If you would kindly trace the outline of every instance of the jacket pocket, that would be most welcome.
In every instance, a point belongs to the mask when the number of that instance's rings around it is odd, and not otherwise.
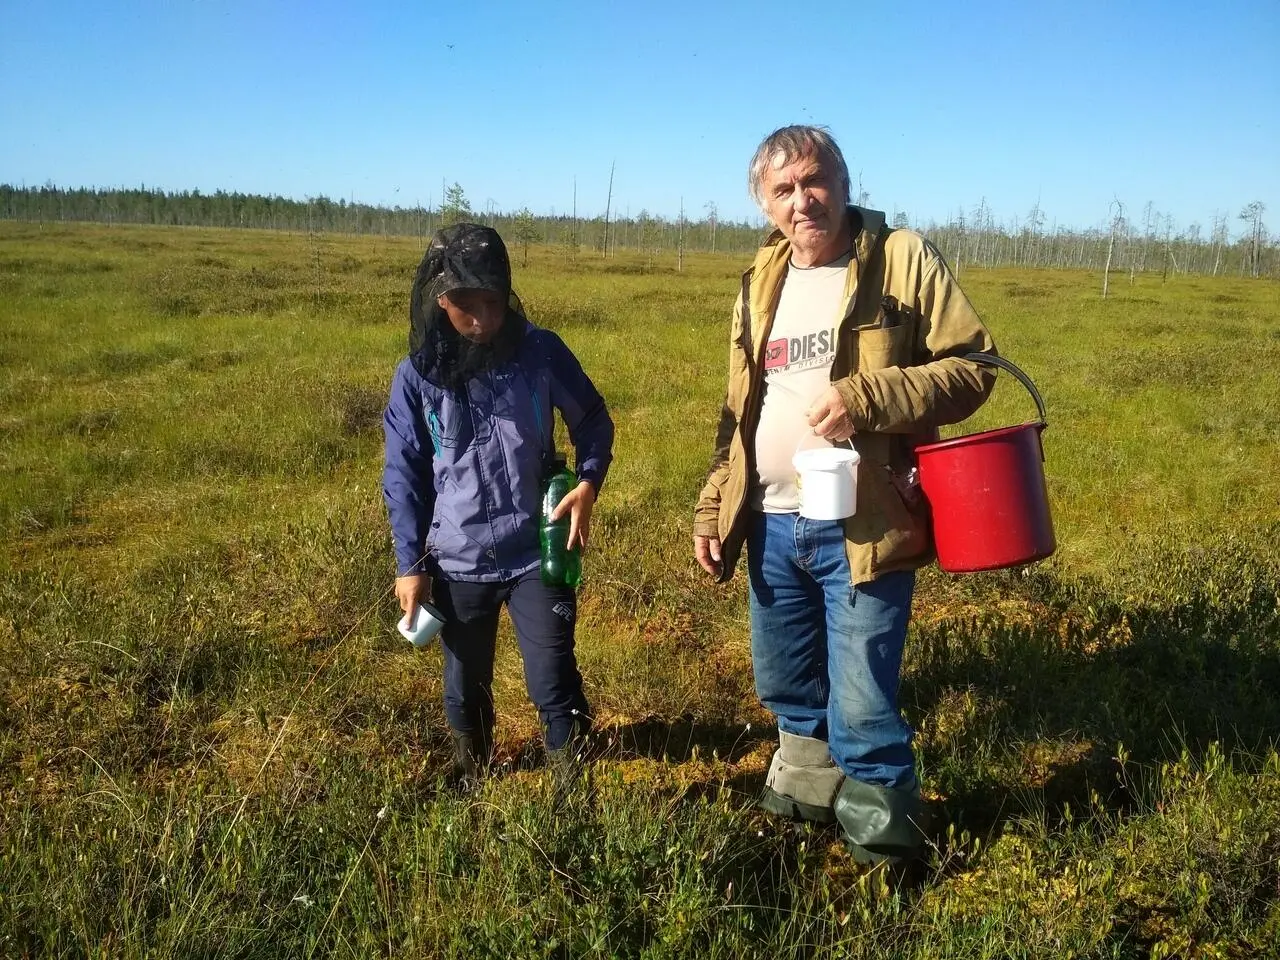
[[[927,556],[929,550],[928,519],[927,507],[921,502],[914,509],[905,502],[888,468],[879,464],[873,464],[860,474],[859,480],[870,485],[869,496],[877,520],[878,534],[872,543],[871,569],[873,574],[888,569],[896,569],[911,565],[909,561]]]
[[[903,324],[886,328],[871,328],[858,331],[858,356],[857,371],[861,373],[870,372],[890,367],[902,367],[910,365],[912,357],[912,347],[914,336],[914,325]]]

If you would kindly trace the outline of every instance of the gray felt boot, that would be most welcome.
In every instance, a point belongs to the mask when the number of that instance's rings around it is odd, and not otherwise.
[[[834,803],[845,777],[842,771],[832,762],[827,741],[779,732],[780,745],[772,760],[760,806],[769,812],[790,818],[820,823],[834,823],[836,818]]]

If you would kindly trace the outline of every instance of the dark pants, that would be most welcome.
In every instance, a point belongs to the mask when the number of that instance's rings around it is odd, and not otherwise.
[[[494,724],[492,685],[497,629],[501,605],[506,602],[521,652],[528,695],[539,711],[546,748],[553,751],[566,745],[576,731],[584,732],[589,725],[588,708],[574,650],[574,628],[576,616],[576,593],[573,588],[544,586],[536,569],[516,580],[500,583],[477,583],[435,580],[433,597],[446,622],[440,635],[444,654],[444,698],[447,720],[456,733],[487,734]]]

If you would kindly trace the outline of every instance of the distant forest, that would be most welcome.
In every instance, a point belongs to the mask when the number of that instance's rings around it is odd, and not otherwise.
[[[571,257],[591,253],[609,257],[620,248],[680,262],[684,252],[752,253],[766,232],[759,223],[721,220],[714,204],[705,204],[698,219],[683,214],[673,219],[644,211],[620,217],[613,211],[591,217],[568,214],[536,215],[527,209],[513,212],[473,211],[461,185],[446,188],[443,203],[433,208],[376,206],[321,197],[303,200],[219,191],[208,195],[198,191],[168,192],[150,189],[65,189],[50,185],[34,188],[0,184],[0,219],[46,222],[67,221],[263,229],[297,232],[428,236],[443,224],[469,218],[495,226],[513,248],[535,244],[558,246]],[[1114,202],[1106,225],[1087,229],[1052,226],[1039,206],[1010,223],[997,223],[985,201],[943,223],[912,221],[904,211],[891,214],[895,226],[910,226],[933,240],[957,272],[972,266],[1022,266],[1090,269],[1132,274],[1154,272],[1280,278],[1280,244],[1267,233],[1262,202],[1249,203],[1234,219],[1240,226],[1233,240],[1228,215],[1219,215],[1207,228],[1198,222],[1182,228],[1150,203],[1135,213]],[[864,193],[858,200],[873,207]]]

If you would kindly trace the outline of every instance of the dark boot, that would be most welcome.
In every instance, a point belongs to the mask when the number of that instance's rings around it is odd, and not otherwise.
[[[583,789],[584,794],[589,793],[590,787],[589,771],[587,765],[589,741],[586,735],[579,733],[574,736],[561,748],[547,750],[547,765],[551,772],[556,804],[561,805],[579,789]]]
[[[860,781],[849,776],[844,782],[835,800],[834,811],[851,854],[858,863],[871,865],[884,863],[899,865],[912,861],[923,852],[925,844],[925,809],[921,801],[918,782],[903,788],[890,788]]]
[[[487,729],[470,733],[453,732],[455,750],[454,767],[454,781],[463,792],[471,792],[478,788],[488,771],[492,754],[492,732]]]

